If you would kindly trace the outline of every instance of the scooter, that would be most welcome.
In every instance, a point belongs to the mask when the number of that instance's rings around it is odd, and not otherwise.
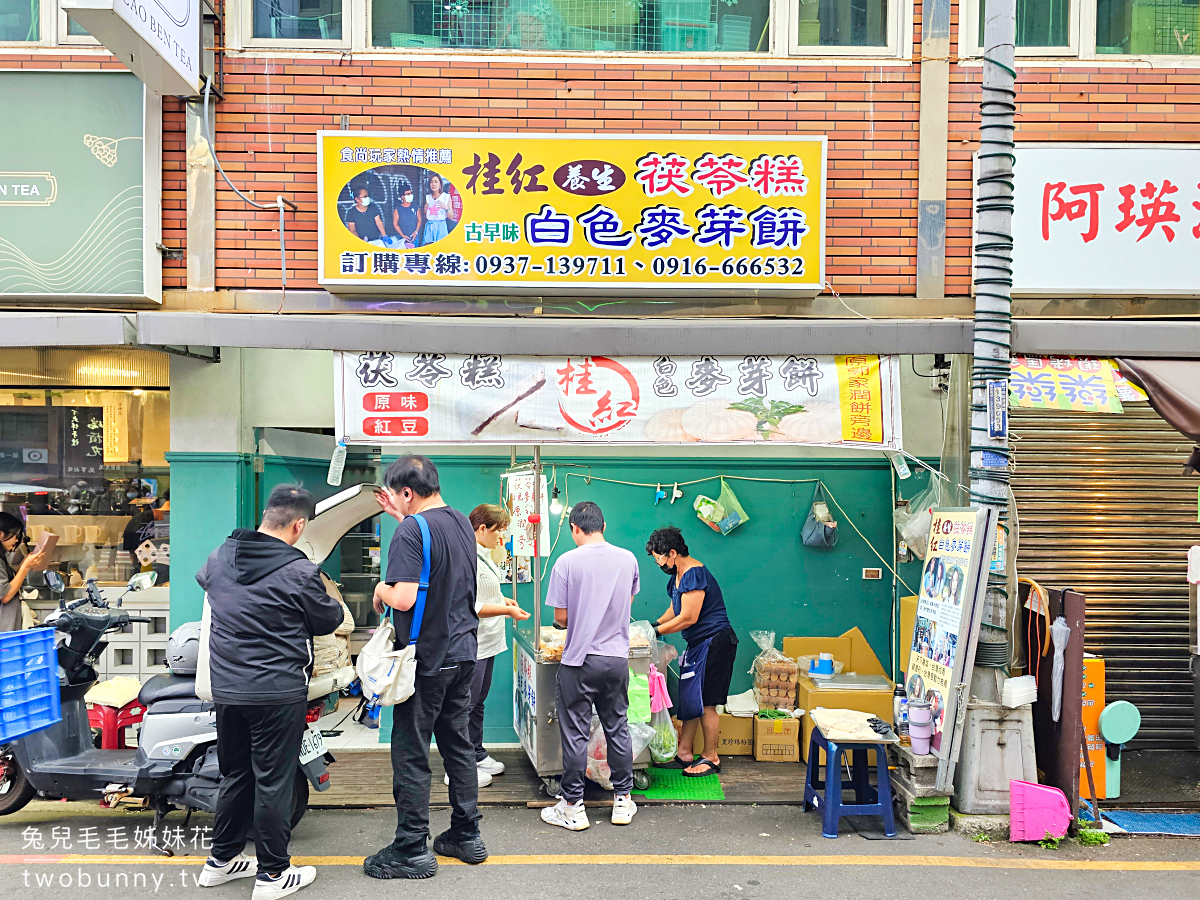
[[[157,836],[162,819],[173,809],[214,811],[221,778],[217,759],[214,705],[196,697],[194,676],[156,674],[143,685],[138,699],[146,708],[136,750],[99,750],[94,747],[84,697],[97,680],[94,665],[106,646],[105,635],[120,631],[132,622],[150,622],[121,609],[125,595],[154,586],[155,573],[139,573],[130,580],[127,591],[111,607],[93,581],[87,584],[84,597],[51,613],[39,627],[52,627],[61,635],[57,640],[62,720],[43,730],[25,736],[0,749],[0,816],[17,812],[37,796],[75,800],[98,799],[110,807],[129,795],[140,799],[155,813],[153,832]],[[349,667],[310,680],[307,727],[302,740],[293,794],[292,827],[300,821],[307,810],[310,785],[322,792],[330,786],[326,765],[335,761],[315,724],[324,710],[326,698],[348,687],[355,678],[353,668]],[[62,595],[61,575],[47,572],[53,591]]]

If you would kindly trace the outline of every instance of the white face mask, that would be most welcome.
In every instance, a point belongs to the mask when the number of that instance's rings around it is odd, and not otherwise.
[[[358,202],[362,205],[366,206],[370,205],[372,201],[370,197],[363,198],[359,198]]]
[[[413,200],[413,195],[411,193],[403,195],[403,202],[407,203],[411,203]]]

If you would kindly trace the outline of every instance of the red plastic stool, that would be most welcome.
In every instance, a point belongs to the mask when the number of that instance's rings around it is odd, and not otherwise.
[[[90,728],[100,731],[101,740],[100,749],[128,749],[125,738],[125,729],[142,721],[146,708],[135,698],[120,709],[96,703],[90,703],[88,712]]]

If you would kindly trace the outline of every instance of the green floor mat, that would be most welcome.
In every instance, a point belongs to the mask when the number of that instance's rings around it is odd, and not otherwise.
[[[726,798],[718,775],[714,774],[698,777],[687,777],[682,774],[682,770],[651,767],[647,771],[651,782],[649,787],[643,791],[635,789],[632,793],[643,796],[649,800],[712,801],[722,801]]]

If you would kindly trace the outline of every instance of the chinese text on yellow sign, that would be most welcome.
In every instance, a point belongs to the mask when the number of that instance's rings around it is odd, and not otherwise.
[[[643,136],[326,132],[319,133],[320,282],[335,288],[384,291],[397,288],[425,293],[500,292],[641,292],[656,290],[693,294],[763,291],[813,295],[824,282],[825,138],[819,137],[764,138],[714,135]]]

